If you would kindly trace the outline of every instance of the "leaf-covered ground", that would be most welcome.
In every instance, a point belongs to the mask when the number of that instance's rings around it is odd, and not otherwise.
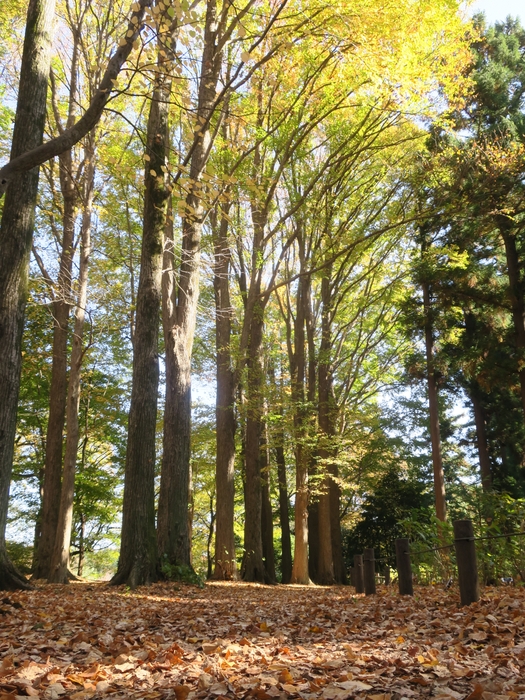
[[[428,697],[478,700],[525,699],[525,590],[520,588],[486,589],[480,603],[460,609],[457,590],[444,591],[442,587],[418,588],[414,598],[401,598],[394,587],[382,588],[375,597],[354,596],[352,588],[269,587],[245,584],[208,584],[203,588],[159,584],[132,592],[99,584],[74,583],[68,586],[41,586],[32,591],[8,594],[0,602],[0,700],[29,697],[48,699],[132,699],[253,698],[263,700],[291,698],[342,700],[349,698],[376,700]]]

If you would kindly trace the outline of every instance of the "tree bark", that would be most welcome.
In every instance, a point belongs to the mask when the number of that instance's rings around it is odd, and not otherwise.
[[[5,542],[10,482],[13,462],[21,362],[21,342],[26,304],[29,263],[34,224],[34,212],[37,198],[39,171],[35,168],[13,176],[2,183],[6,193],[0,228],[0,353],[0,391],[2,398],[0,405],[0,589],[26,588],[28,584],[23,576],[18,573],[7,557]],[[48,77],[49,73],[55,0],[29,0],[17,104],[11,151],[11,161],[28,149],[36,148],[41,144],[45,121]]]
[[[298,281],[296,312],[294,327],[293,351],[289,349],[292,384],[291,390],[294,415],[294,438],[296,473],[295,521],[295,544],[293,564],[291,578],[292,583],[307,585],[311,583],[308,567],[308,500],[309,496],[308,481],[308,452],[305,445],[307,413],[305,406],[306,355],[305,342],[305,301],[307,280],[302,276]]]
[[[341,491],[338,480],[339,475],[337,465],[332,463],[330,470],[331,475],[330,490],[330,495],[331,536],[334,576],[335,582],[343,585],[347,583],[347,578],[344,564],[340,515],[341,509],[340,501],[341,499]],[[332,435],[335,435],[335,430],[332,428]]]
[[[245,452],[245,504],[244,553],[241,576],[246,581],[265,583],[269,582],[263,560],[262,537],[262,493],[260,459],[261,422],[262,404],[261,387],[263,379],[263,371],[261,359],[263,328],[263,310],[259,302],[255,305],[250,326],[250,333],[247,362]]]
[[[235,458],[235,437],[236,425],[234,408],[235,400],[235,382],[231,352],[231,306],[229,280],[231,253],[227,238],[229,205],[224,211],[219,224],[212,216],[212,228],[214,237],[215,263],[214,285],[216,314],[216,377],[217,385],[216,408],[216,487],[217,493],[216,516],[215,563],[213,578],[217,580],[231,580],[237,578],[235,551],[234,528],[234,505],[235,487],[234,480]]]
[[[509,285],[508,291],[510,300],[517,348],[520,352],[518,372],[520,383],[522,408],[525,418],[525,356],[525,312],[525,301],[521,276],[521,265],[517,249],[515,234],[511,231],[508,219],[500,215],[498,222],[505,247],[507,270]]]
[[[492,478],[490,458],[488,449],[485,422],[485,418],[483,406],[478,394],[477,386],[472,386],[470,392],[470,397],[472,402],[476,429],[477,444],[480,467],[480,474],[483,491],[487,492],[492,490]]]
[[[190,476],[191,396],[191,357],[195,328],[199,290],[200,246],[204,215],[202,175],[209,157],[212,143],[210,120],[216,107],[215,98],[223,52],[219,50],[217,40],[225,21],[225,14],[218,23],[216,0],[208,0],[204,33],[204,44],[196,116],[197,126],[190,166],[191,187],[186,199],[186,212],[182,224],[182,253],[177,285],[172,284],[172,297],[165,300],[163,317],[166,352],[166,401],[164,417],[163,453],[158,513],[158,545],[160,559],[170,564],[191,566],[191,548],[188,512]]]
[[[286,465],[284,447],[285,438],[283,429],[279,429],[275,451],[277,470],[279,485],[279,515],[281,531],[281,583],[286,584],[291,583],[292,571],[292,564],[291,541],[290,525],[289,502],[287,482]],[[308,574],[308,564],[307,557],[303,566]],[[303,505],[303,514],[307,514],[307,503]],[[296,500],[295,507],[298,507],[296,495]],[[297,526],[296,528],[296,542],[297,540]]]
[[[79,274],[78,284],[79,288],[75,314],[71,359],[67,400],[67,431],[60,503],[55,542],[50,565],[49,581],[56,583],[68,583],[69,552],[73,519],[73,508],[76,464],[79,441],[79,416],[81,373],[83,354],[82,344],[84,331],[85,312],[87,301],[89,262],[91,251],[91,222],[95,172],[93,134],[88,139],[85,150],[84,194]]]
[[[270,480],[269,475],[270,463],[268,457],[269,451],[267,439],[267,427],[264,421],[261,422],[261,440],[260,453],[262,493],[261,527],[263,552],[263,559],[267,576],[267,580],[272,583],[276,583],[275,564],[275,556],[273,542],[273,514],[270,495]]]
[[[319,355],[318,376],[318,414],[320,438],[318,452],[320,470],[324,474],[319,501],[319,545],[318,582],[324,585],[332,585],[335,580],[334,573],[332,543],[332,524],[330,491],[332,480],[330,476],[330,470],[331,444],[333,439],[331,413],[332,409],[331,400],[330,348],[331,338],[330,328],[331,302],[330,281],[325,276],[322,281],[322,299],[323,303],[322,316],[321,341]]]
[[[141,264],[137,300],[136,322],[133,352],[133,371],[126,460],[120,557],[117,571],[111,582],[114,586],[126,582],[132,588],[155,581],[158,575],[155,524],[155,495],[154,491],[157,408],[159,374],[158,343],[164,237],[166,222],[168,193],[164,171],[169,141],[168,118],[169,96],[169,81],[164,72],[159,70],[149,112],[146,152],[149,157],[145,170],[145,193]]]
[[[441,450],[440,428],[439,423],[438,392],[433,359],[434,345],[431,311],[430,288],[428,282],[422,282],[425,319],[425,343],[427,367],[427,378],[432,455],[434,482],[435,505],[437,518],[441,521],[446,521],[446,516],[445,486]]]
[[[74,163],[73,150],[59,154],[59,172],[60,188],[63,201],[63,227],[60,262],[57,280],[51,291],[53,298],[53,350],[49,402],[49,413],[47,430],[41,520],[42,526],[39,540],[35,544],[35,563],[33,574],[36,579],[51,577],[51,567],[57,532],[61,499],[61,486],[66,406],[68,387],[67,369],[70,310],[73,304],[72,293],[72,274],[76,217],[79,198],[79,184],[77,180],[78,163]],[[73,40],[69,100],[69,111],[66,127],[71,127],[74,122],[77,102],[77,83],[79,30],[73,32]],[[58,112],[55,108],[57,127],[63,133]],[[55,87],[52,79],[52,100],[55,105]]]
[[[262,346],[265,308],[268,297],[261,296],[262,272],[259,258],[263,250],[264,233],[268,218],[268,210],[259,208],[257,201],[251,200],[251,213],[254,232],[250,283],[247,294],[241,339],[241,351],[246,350],[246,416],[245,439],[245,502],[244,553],[241,574],[244,581],[257,582],[270,582],[264,566],[262,548],[262,497],[260,459],[261,419],[263,408],[263,391],[264,378],[262,362]],[[257,149],[254,160],[254,172],[260,163]]]

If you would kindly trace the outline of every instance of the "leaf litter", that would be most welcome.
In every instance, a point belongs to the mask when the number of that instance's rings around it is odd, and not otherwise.
[[[283,700],[287,698],[309,700],[411,700],[416,697],[443,700],[525,700],[525,590],[519,587],[486,589],[480,602],[461,609],[457,591],[434,587],[418,588],[414,597],[400,597],[394,587],[381,587],[376,596],[364,597],[344,587],[261,586],[253,583],[209,583],[203,588],[161,583],[131,591],[102,584],[39,585],[35,590],[12,593],[0,602],[0,700],[19,700],[30,697],[46,700],[158,700],[226,699]]]

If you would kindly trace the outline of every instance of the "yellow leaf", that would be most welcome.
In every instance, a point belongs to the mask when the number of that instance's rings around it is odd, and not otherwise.
[[[279,682],[284,684],[288,684],[293,682],[293,677],[290,672],[286,669],[281,672],[278,677]]]

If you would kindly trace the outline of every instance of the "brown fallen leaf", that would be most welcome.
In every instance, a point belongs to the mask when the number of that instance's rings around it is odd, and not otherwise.
[[[278,677],[278,681],[283,684],[292,683],[293,683],[293,677],[289,671],[289,670],[286,669],[282,671],[281,672]]]
[[[0,665],[0,678],[5,676],[10,675],[15,671],[13,662],[14,658],[11,654],[10,656],[5,656]]]
[[[416,676],[418,677],[410,678],[409,681],[410,683],[417,684],[423,686],[427,686],[429,685],[429,681],[424,678],[420,676]]]
[[[475,686],[474,690],[464,699],[467,700],[481,700],[482,696],[483,696],[484,690],[483,686],[481,684],[477,683]]]
[[[485,641],[487,638],[487,633],[483,631],[477,631],[479,632],[470,633],[469,638],[475,641]]]
[[[186,700],[186,699],[189,694],[191,690],[191,687],[186,685],[176,685],[173,689],[175,693],[177,700]]]

